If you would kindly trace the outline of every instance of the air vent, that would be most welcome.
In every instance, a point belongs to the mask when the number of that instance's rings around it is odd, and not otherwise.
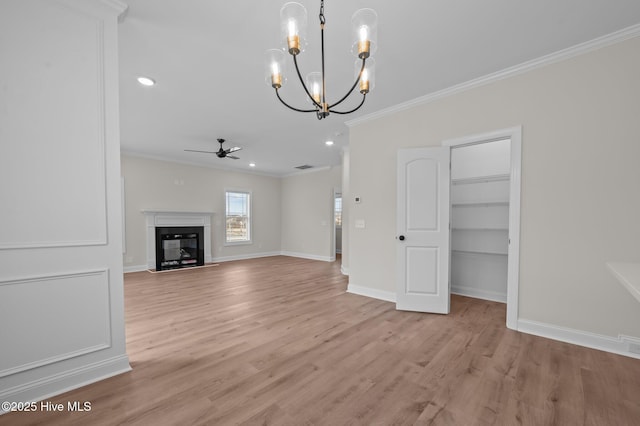
[[[303,170],[313,168],[313,166],[306,164],[305,165],[297,166],[294,168],[301,170]]]

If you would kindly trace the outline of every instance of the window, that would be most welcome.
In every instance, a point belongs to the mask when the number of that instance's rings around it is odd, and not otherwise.
[[[225,243],[247,243],[251,242],[250,198],[251,194],[249,192],[231,191],[226,191],[226,215],[225,238]]]
[[[335,203],[334,207],[335,211],[335,226],[339,228],[342,226],[342,198],[338,195],[335,199]]]

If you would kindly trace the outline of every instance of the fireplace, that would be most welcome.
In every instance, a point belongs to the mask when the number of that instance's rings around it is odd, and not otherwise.
[[[172,269],[184,268],[204,265],[204,227],[156,227],[156,271]]]
[[[212,262],[211,247],[211,218],[214,212],[180,211],[145,209],[141,211],[146,216],[147,254],[147,269],[165,270],[180,267],[191,267]],[[157,238],[159,228],[164,229],[170,237],[166,237],[164,246],[167,250],[166,265],[159,264],[157,254],[160,250],[164,256],[162,237]],[[196,240],[198,248],[195,266],[192,261],[194,257],[193,252],[194,240]],[[191,257],[182,256],[186,253],[190,253]],[[189,237],[190,234],[196,234],[196,237]],[[174,264],[178,260],[180,265]]]

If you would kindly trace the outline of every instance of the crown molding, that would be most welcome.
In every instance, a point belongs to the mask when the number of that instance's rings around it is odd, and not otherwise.
[[[231,167],[226,167],[222,165],[213,164],[209,165],[193,162],[169,158],[164,156],[145,153],[123,149],[121,149],[121,154],[122,156],[146,159],[179,164],[221,171],[227,172],[254,175],[275,178],[280,178],[284,176],[276,173],[263,172],[252,170],[244,170]]]
[[[118,17],[118,20],[121,21],[128,10],[128,5],[120,0],[97,0],[93,1],[81,0],[56,0],[56,3],[72,9],[86,13],[92,16],[103,17],[105,13],[111,14],[115,13]]]
[[[119,15],[126,13],[128,9],[128,5],[122,1],[120,0],[101,0],[102,2],[103,3],[115,10]]]
[[[640,24],[637,24],[609,34],[532,60],[469,81],[398,104],[345,122],[349,128],[425,104],[466,91],[531,71],[535,69],[559,62],[597,50],[615,44],[640,36]]]

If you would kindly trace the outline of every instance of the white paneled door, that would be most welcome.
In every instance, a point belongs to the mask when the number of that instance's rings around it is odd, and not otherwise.
[[[398,151],[397,166],[397,210],[397,274],[396,307],[400,310],[405,310],[448,314],[450,307],[449,280],[449,225],[450,203],[449,197],[450,179],[450,147],[434,147],[430,148],[402,149]]]

